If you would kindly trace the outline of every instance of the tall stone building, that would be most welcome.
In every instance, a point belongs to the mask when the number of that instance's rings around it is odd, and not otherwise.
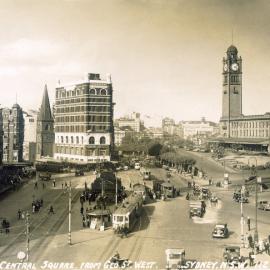
[[[92,163],[111,160],[111,154],[114,143],[113,112],[113,89],[110,75],[107,76],[107,79],[101,79],[99,74],[89,73],[86,78],[82,81],[66,85],[60,85],[56,88],[55,111],[55,136],[56,150],[54,155],[55,159],[73,161],[75,162],[80,161]]]
[[[2,131],[3,137],[3,163],[15,163],[23,161],[23,152],[24,130],[24,121],[22,108],[18,104],[14,104],[12,109],[6,108],[2,109],[2,121],[3,125],[2,127],[3,133]]]
[[[36,148],[36,159],[40,159],[42,157],[53,157],[54,153],[54,141],[55,137],[54,130],[54,121],[51,110],[48,93],[47,89],[47,85],[45,85],[43,97],[42,102],[40,109],[38,113],[37,122],[37,127]]]

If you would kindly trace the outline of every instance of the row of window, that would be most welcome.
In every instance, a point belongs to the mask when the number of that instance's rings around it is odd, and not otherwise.
[[[231,132],[233,137],[238,137],[238,133],[239,135],[239,137],[266,137],[266,139],[269,135],[269,134],[268,130],[258,130],[260,131],[254,130],[243,130],[238,131],[233,131]]]
[[[237,127],[242,128],[266,128],[270,127],[270,123],[267,121],[263,121],[257,122],[253,121],[251,122],[232,122],[231,124],[233,128],[239,128]]]
[[[107,151],[103,149],[85,149],[81,147],[72,147],[60,146],[56,146],[56,153],[61,154],[77,155],[86,156],[104,156],[108,155]]]
[[[109,89],[93,88],[91,89],[83,88],[85,89],[80,89],[68,91],[62,91],[60,90],[56,91],[56,98],[61,98],[77,96],[82,95],[89,95],[87,94],[94,95],[106,95],[110,94],[109,91]]]
[[[75,144],[83,144],[84,142],[84,138],[85,137],[81,136],[81,141],[79,137],[80,136],[57,136],[57,143],[63,143],[70,144],[68,143]],[[103,136],[101,136],[99,140],[99,144],[106,144],[106,138]],[[92,135],[89,139],[88,143],[91,144],[95,144],[95,139]]]
[[[66,122],[64,123],[73,122],[101,122],[103,123],[108,122],[108,123],[110,122],[110,118],[109,116],[95,115],[83,115],[79,116],[79,115],[77,116],[70,116],[56,117],[55,120],[56,123],[61,123]]]
[[[58,108],[56,110],[56,113],[65,113],[82,112],[110,112],[110,106],[76,106],[72,107]]]
[[[58,105],[62,105],[76,103],[103,103],[108,102],[110,101],[109,96],[104,98],[105,97],[92,98],[88,97],[82,98],[71,99],[67,99],[57,100],[55,104]]]
[[[94,132],[110,132],[110,128],[109,125],[87,125],[89,126],[81,125],[75,125],[77,126],[71,125],[66,125],[64,126],[56,126],[55,128],[55,132],[82,132],[84,133],[89,131]]]

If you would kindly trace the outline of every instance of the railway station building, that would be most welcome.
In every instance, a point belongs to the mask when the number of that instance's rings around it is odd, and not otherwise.
[[[223,70],[222,75],[223,79],[222,88],[222,115],[220,119],[220,137],[208,141],[211,143],[217,143],[229,147],[236,144],[240,145],[244,150],[265,151],[269,151],[270,123],[270,114],[269,112],[259,115],[244,115],[242,111],[242,58],[238,54],[237,48],[232,44],[227,50],[226,55],[223,59]]]

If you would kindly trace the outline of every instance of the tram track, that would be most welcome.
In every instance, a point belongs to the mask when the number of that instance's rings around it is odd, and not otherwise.
[[[145,239],[148,232],[148,231],[147,227],[143,233],[142,231],[142,235],[136,236],[136,238],[135,242],[132,247],[130,253],[129,251],[128,258],[132,261],[138,261],[140,257],[143,247],[144,243],[144,239]],[[139,231],[141,230],[142,224],[144,221],[148,216],[145,208],[143,208],[142,213],[143,213],[140,218]]]
[[[9,258],[9,259],[15,256],[16,257],[18,251],[17,248],[22,245],[25,241],[26,242],[26,225],[23,225],[23,230],[19,232],[17,236],[13,239],[5,246],[3,247],[1,252],[0,253],[0,257],[3,258]],[[36,218],[31,221],[29,225],[30,231],[30,239],[32,234],[37,231],[44,224],[45,224],[48,219],[49,206],[42,211],[47,213],[40,218]],[[66,194],[65,192],[61,192],[50,204],[56,205],[57,203],[58,202],[64,198],[66,198]],[[47,235],[42,237],[43,239],[51,235]],[[77,197],[80,193],[80,191],[79,190],[77,193],[76,191]],[[15,249],[14,246],[18,246]],[[36,242],[40,242],[38,239],[35,239],[39,241]],[[25,246],[24,249],[26,249]]]
[[[58,217],[58,219],[51,225],[49,230],[47,231],[50,231],[50,234],[42,236],[43,237],[39,238],[31,248],[33,250],[35,250],[35,252],[33,256],[31,256],[31,260],[33,261],[37,261],[41,256],[39,256],[43,253],[40,251],[44,251],[47,246],[48,248],[49,243],[53,240],[49,237],[55,235],[52,233],[56,233],[59,229],[63,223],[63,222],[68,215],[69,210],[68,205],[67,206],[61,213]],[[79,190],[77,190],[73,195],[71,199],[71,205],[74,205],[75,203],[79,198],[81,191]]]

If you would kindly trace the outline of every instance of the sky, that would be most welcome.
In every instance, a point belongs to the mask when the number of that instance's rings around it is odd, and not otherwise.
[[[114,88],[115,118],[135,111],[140,112],[147,125],[160,126],[162,117],[171,117],[177,122],[183,120],[200,120],[203,116],[208,120],[218,122],[221,115],[222,71],[222,60],[228,47],[233,43],[237,48],[243,60],[243,114],[262,114],[270,111],[269,101],[270,93],[268,88],[270,79],[269,65],[270,61],[270,34],[270,1],[266,0],[115,0],[56,0],[0,0],[0,22],[1,26],[0,39],[0,103],[2,107],[11,106],[17,101],[24,109],[39,109],[45,84],[47,84],[51,102],[54,102],[55,88],[59,80],[63,84],[82,79],[87,72],[100,73],[105,79],[107,72],[111,74]]]

